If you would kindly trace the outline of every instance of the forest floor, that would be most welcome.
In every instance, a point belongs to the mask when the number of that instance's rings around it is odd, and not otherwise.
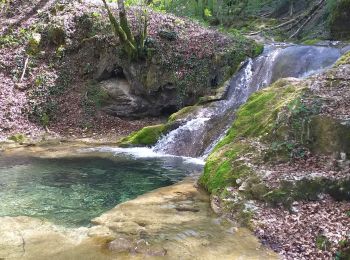
[[[40,14],[52,11],[55,1],[51,0],[33,0],[29,1],[19,0],[12,0],[9,7],[5,4],[0,4],[0,103],[0,142],[8,141],[8,137],[15,135],[20,135],[31,141],[40,141],[42,137],[65,138],[71,139],[92,137],[96,139],[107,140],[114,142],[119,138],[148,125],[157,124],[165,120],[161,118],[128,119],[111,116],[98,111],[92,115],[88,122],[84,123],[86,114],[81,103],[83,93],[79,90],[84,82],[79,82],[79,76],[75,79],[75,83],[59,102],[58,120],[46,127],[28,117],[29,93],[37,78],[44,70],[46,79],[51,83],[57,78],[57,73],[54,69],[49,68],[52,54],[45,54],[37,59],[33,59],[26,54],[27,42],[29,36],[27,31],[40,20]],[[26,57],[28,57],[28,65],[25,70]]]
[[[281,255],[286,259],[333,259],[340,255],[339,251],[349,247],[346,241],[350,231],[350,203],[346,201],[336,201],[329,196],[325,195],[317,201],[302,201],[293,203],[292,210],[288,210],[283,206],[272,208],[265,205],[259,205],[253,221],[256,224],[255,233],[263,243],[268,246]]]

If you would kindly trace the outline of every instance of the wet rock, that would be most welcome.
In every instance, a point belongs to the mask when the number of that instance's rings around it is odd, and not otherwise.
[[[137,253],[149,256],[164,256],[167,254],[167,250],[162,247],[158,245],[151,245],[150,243],[143,239],[137,241],[137,244],[134,250]]]
[[[89,229],[88,234],[89,237],[111,237],[112,239],[112,232],[108,227],[102,226],[94,226]]]
[[[183,211],[192,212],[199,212],[199,209],[190,207],[182,206],[178,207],[175,208],[175,209],[180,212],[185,212]]]
[[[236,227],[232,227],[228,229],[227,232],[227,233],[231,234],[235,234],[238,230],[238,228]]]
[[[5,259],[9,258],[22,259],[25,257],[28,259],[37,259],[39,255],[44,258],[49,255],[53,255],[59,252],[62,252],[67,250],[78,244],[87,237],[87,228],[71,229],[71,230],[56,226],[51,223],[37,219],[23,216],[24,217],[0,217],[0,259],[4,258]]]
[[[201,104],[205,104],[205,103],[217,101],[225,99],[227,95],[228,91],[230,87],[230,80],[228,80],[219,88],[215,90],[215,94],[213,95],[206,96],[201,98],[199,102]]]
[[[121,252],[130,252],[133,248],[133,242],[130,240],[126,238],[117,238],[108,244],[108,249],[112,251],[120,253]]]
[[[116,222],[113,221],[107,224],[108,228],[115,232],[119,233],[120,234],[133,235],[137,235],[140,231],[141,230],[145,229],[136,223],[132,221]]]
[[[220,198],[216,196],[212,196],[211,201],[210,199],[211,205],[211,207],[213,211],[217,214],[221,215],[222,213],[222,209],[220,205]]]

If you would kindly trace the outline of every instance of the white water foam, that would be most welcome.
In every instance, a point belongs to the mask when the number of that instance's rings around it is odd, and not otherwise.
[[[204,159],[198,158],[180,156],[176,156],[168,154],[157,152],[152,148],[142,147],[123,148],[117,147],[109,147],[105,146],[105,147],[90,148],[80,149],[79,152],[104,152],[111,153],[115,155],[123,154],[132,156],[132,157],[136,159],[141,158],[139,159],[156,158],[178,158],[183,160],[183,163],[186,163],[200,165],[204,165],[205,163]]]

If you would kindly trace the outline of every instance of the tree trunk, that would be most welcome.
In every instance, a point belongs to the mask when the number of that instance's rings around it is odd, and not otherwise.
[[[130,58],[131,58],[137,54],[137,49],[135,45],[134,37],[131,35],[132,36],[130,39],[127,33],[124,29],[119,23],[114,16],[105,0],[102,0],[106,9],[108,13],[109,19],[113,28],[114,33],[116,37],[118,37],[123,47],[127,53]],[[122,0],[118,0],[118,4],[119,6],[119,1],[122,5],[121,6],[124,13],[125,14],[124,2]],[[127,20],[122,21],[125,23],[126,22],[124,25],[127,29],[128,27]],[[128,33],[131,34],[130,28]]]
[[[291,0],[290,1],[289,16],[292,17],[294,12],[294,2],[295,1]]]
[[[124,4],[124,0],[118,0],[118,4],[119,14],[120,24],[125,33],[126,33],[127,37],[132,44],[135,44],[135,40],[130,28],[129,24],[128,23],[127,17]]]

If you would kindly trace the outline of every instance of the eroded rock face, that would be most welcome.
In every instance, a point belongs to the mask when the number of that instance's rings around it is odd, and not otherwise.
[[[310,123],[310,137],[312,141],[310,146],[313,152],[317,153],[326,154],[332,154],[339,155],[342,153],[350,155],[350,124],[346,121],[341,121],[328,117],[321,117],[319,116],[312,119]]]
[[[160,14],[150,11],[149,18],[149,28],[146,54],[143,60],[130,60],[123,51],[118,40],[113,36],[107,17],[103,12],[103,8],[98,1],[93,4],[85,2],[80,4],[75,2],[49,19],[49,26],[44,30],[44,34],[52,35],[52,28],[61,27],[64,37],[47,37],[48,45],[51,41],[65,48],[60,69],[65,70],[75,78],[92,80],[99,82],[121,77],[129,82],[130,90],[127,96],[118,94],[117,98],[111,99],[104,111],[116,116],[141,117],[145,115],[158,116],[164,114],[168,115],[187,105],[195,104],[201,96],[215,95],[215,89],[219,88],[228,79],[243,60],[249,56],[255,56],[258,49],[256,44],[250,40],[242,40],[238,41],[218,32],[203,28],[196,24],[170,15]],[[137,12],[131,8],[128,12],[129,20],[134,28],[136,26]],[[162,24],[166,24],[176,37],[164,38]],[[126,109],[126,103],[131,104],[131,108]],[[133,95],[132,99],[138,101],[132,102],[129,95]]]
[[[103,101],[104,105],[102,109],[108,113],[114,115],[121,117],[141,116],[144,115],[149,105],[149,103],[132,93],[132,90],[130,85],[126,79],[113,78],[105,81],[101,81],[98,87],[102,90],[107,94]]]

